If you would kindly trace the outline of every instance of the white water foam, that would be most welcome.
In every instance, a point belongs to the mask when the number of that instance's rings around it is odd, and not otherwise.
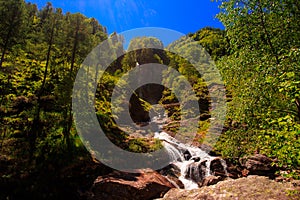
[[[191,178],[192,176],[196,177],[200,179],[199,175],[201,176],[199,168],[200,163],[205,161],[205,176],[200,178],[208,177],[207,176],[211,175],[210,168],[210,164],[212,160],[216,158],[216,157],[211,156],[207,153],[199,148],[181,143],[171,136],[165,132],[156,132],[154,137],[163,141],[162,143],[168,154],[173,164],[179,168],[181,173],[179,179],[183,184],[185,189],[189,190],[198,188],[198,184],[193,180]],[[227,168],[225,160],[220,159],[225,172],[227,175],[226,166]],[[185,157],[184,153],[188,153],[189,157]]]

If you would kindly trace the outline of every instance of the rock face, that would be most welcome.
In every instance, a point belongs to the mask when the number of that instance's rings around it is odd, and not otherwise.
[[[188,190],[172,189],[166,193],[162,200],[175,200],[179,199],[190,200],[204,200],[227,200],[238,199],[245,200],[272,199],[277,200],[300,199],[300,186],[295,186],[291,183],[279,183],[262,176],[249,176],[243,178],[226,180],[210,186],[206,187],[202,187],[198,189],[192,190]]]
[[[92,194],[89,200],[138,200],[142,199],[145,200],[157,198],[161,197],[170,189],[176,187],[171,183],[164,177],[155,171],[146,169],[147,170],[141,170],[136,173],[115,172],[105,176],[99,177],[95,180],[94,184],[91,190]]]
[[[141,101],[138,99],[140,98],[146,101],[152,105],[157,104],[162,97],[162,95],[164,88],[163,86],[156,84],[147,84],[137,89],[136,91],[137,97],[136,95],[132,95],[130,99],[129,107],[130,115],[132,119],[135,123],[144,122],[149,122],[150,120],[149,112],[145,110],[143,106]]]

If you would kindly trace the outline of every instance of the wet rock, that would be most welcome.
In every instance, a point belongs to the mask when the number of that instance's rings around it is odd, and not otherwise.
[[[180,175],[181,171],[179,167],[172,163],[167,166],[158,171],[159,173],[163,175],[167,175],[168,174],[178,178]]]
[[[199,186],[208,185],[214,184],[221,180],[224,180],[227,176],[226,166],[226,162],[220,158],[216,158],[211,161],[209,170],[208,168],[207,170],[207,160],[204,160],[200,162],[194,162],[189,165],[188,168],[185,178],[189,178],[198,183]],[[208,175],[207,172],[208,170],[212,176],[205,177]]]
[[[220,176],[224,178],[227,177],[226,165],[225,161],[220,158],[216,158],[212,160],[210,166],[210,170],[212,174],[216,176]],[[223,165],[222,163],[223,161]]]
[[[186,149],[183,153],[185,160],[188,160],[192,157],[189,151],[187,150]]]
[[[158,172],[164,176],[174,185],[179,188],[183,189],[184,187],[183,183],[179,180],[180,174],[181,176],[181,171],[179,167],[173,164],[169,164],[169,165],[158,171]]]
[[[199,157],[195,157],[191,159],[195,161],[193,162],[198,162],[202,159]]]
[[[91,190],[92,194],[89,200],[98,200],[102,199],[111,200],[138,200],[142,199],[145,200],[157,198],[162,197],[166,192],[172,188],[176,187],[167,180],[167,179],[157,172],[149,169],[145,170],[140,170],[135,173],[115,172],[105,176],[101,176],[96,179]]]
[[[195,162],[191,163],[188,167],[187,173],[185,178],[189,178],[198,183],[202,183],[203,180],[206,175],[206,171],[207,165],[206,166],[207,161],[205,160],[201,162]]]
[[[176,177],[169,175],[164,176],[166,177],[168,181],[172,183],[176,188],[184,189],[184,184]]]

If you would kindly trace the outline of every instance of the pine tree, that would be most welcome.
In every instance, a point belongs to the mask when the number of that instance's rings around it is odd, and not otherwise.
[[[20,0],[12,1],[1,0],[0,3],[0,17],[2,22],[0,24],[0,53],[1,51],[0,58],[0,67],[1,69],[5,60],[5,56],[15,45],[20,43],[23,42],[25,19],[25,4],[24,0]]]

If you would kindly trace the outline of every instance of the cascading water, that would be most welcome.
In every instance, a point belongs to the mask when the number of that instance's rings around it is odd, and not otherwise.
[[[191,146],[181,143],[172,137],[168,134],[164,132],[156,132],[154,137],[163,141],[162,143],[166,150],[172,161],[173,159],[173,164],[179,168],[181,174],[179,179],[183,184],[185,189],[194,189],[198,188],[197,182],[201,182],[206,176],[212,175],[210,165],[211,163],[216,157],[211,156],[204,151],[199,148]],[[225,174],[227,174],[225,160],[219,159],[224,169]]]
[[[178,178],[183,184],[185,189],[195,189],[199,187],[198,183],[203,181],[206,176],[214,175],[214,172],[211,172],[211,162],[218,160],[219,167],[223,168],[222,170],[227,177],[226,162],[219,158],[211,156],[209,154],[197,147],[191,146],[180,142],[162,130],[163,126],[161,125],[164,124],[167,117],[165,113],[164,117],[158,116],[153,116],[150,123],[154,123],[158,125],[158,132],[155,132],[154,137],[161,140],[163,145],[167,152],[171,160],[173,160],[172,164],[180,169],[180,175]]]

